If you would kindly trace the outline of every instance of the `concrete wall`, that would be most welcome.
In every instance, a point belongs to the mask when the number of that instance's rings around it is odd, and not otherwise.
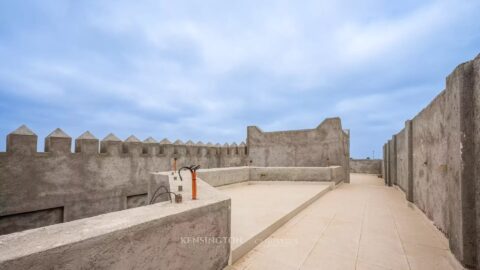
[[[397,185],[405,192],[406,192],[408,188],[407,169],[407,149],[406,144],[407,142],[405,134],[405,129],[404,129],[399,133],[398,133],[396,137],[397,139],[397,153],[396,166],[397,170],[396,173]]]
[[[349,183],[349,133],[342,130],[341,120],[338,118],[329,118],[324,121],[315,129],[272,132],[264,132],[254,125],[247,128],[247,144],[249,153],[249,157],[252,166],[269,167],[316,167],[341,166],[345,171],[346,178],[345,182]]]
[[[479,185],[480,136],[478,131],[480,131],[480,56],[475,59],[459,66],[447,77],[446,88],[434,100],[413,119],[406,122],[404,129],[389,141],[386,154],[387,158],[384,165],[387,169],[387,177],[402,188],[406,193],[408,200],[414,202],[434,223],[449,239],[450,248],[457,258],[466,266],[475,267],[480,259],[480,254],[478,250],[479,241],[479,200],[480,196]]]
[[[475,188],[473,189],[475,193],[474,197],[475,199],[474,205],[471,207],[475,209],[474,217],[475,215],[476,225],[475,229],[477,235],[476,239],[477,255],[477,264],[480,264],[480,186],[479,182],[480,174],[480,109],[480,61],[477,56],[477,58],[472,64],[472,68],[473,70],[470,75],[470,78],[473,90],[473,105],[472,103],[473,108],[472,113],[473,113],[472,122],[474,123],[472,126],[473,138],[473,142],[474,146],[472,155],[474,156],[473,163],[474,168],[471,173],[474,175],[475,181]],[[466,188],[472,188],[470,186]]]
[[[376,160],[368,159],[350,159],[349,166],[350,164],[350,172],[353,173],[361,173],[372,174],[381,175],[382,173],[382,160],[374,159]]]
[[[230,245],[229,241],[231,228],[230,213],[231,200],[199,179],[199,189],[200,199],[195,201],[186,199],[182,204],[162,203],[116,212],[56,225],[0,236],[0,269],[136,269],[222,269],[227,266],[230,253]]]
[[[245,143],[220,146],[209,144],[176,141],[172,143],[167,140],[157,142],[152,137],[142,142],[132,135],[123,142],[111,133],[101,141],[87,131],[76,139],[72,153],[72,138],[58,128],[45,139],[45,152],[37,152],[37,136],[24,125],[7,136],[7,151],[0,154],[0,235],[17,231],[70,221],[143,205],[148,201],[149,192],[148,188],[150,172],[171,170],[175,159],[177,169],[184,165],[199,164],[203,168],[239,167],[256,164],[262,160],[266,161],[266,166],[327,166],[340,165],[344,170],[341,179],[348,183],[349,135],[341,129],[340,118],[326,119],[317,129],[310,130],[263,133],[255,133],[256,128],[248,127],[249,144],[252,144],[253,150],[249,151]],[[234,181],[243,181],[246,171],[241,169],[235,172],[230,170],[231,178],[216,178],[214,185],[221,185],[223,180]]]
[[[224,168],[199,170],[198,177],[207,183],[215,187],[233,184],[250,181],[322,181],[339,183],[345,180],[344,169],[339,166],[332,166],[328,167],[240,167]]]
[[[244,165],[247,159],[245,143],[241,145],[221,146],[184,144],[180,142],[172,144],[165,141],[159,143],[150,139],[142,142],[132,137],[122,142],[112,134],[100,141],[87,132],[75,140],[75,153],[70,152],[72,139],[62,131],[57,129],[45,139],[45,152],[37,152],[37,136],[24,125],[7,136],[7,153],[0,153],[0,234],[10,233],[15,231],[75,220],[145,204],[148,192],[149,173],[153,171],[166,171],[172,168],[173,159],[177,157],[177,167],[193,164],[199,164],[205,168],[225,166],[235,166]]]

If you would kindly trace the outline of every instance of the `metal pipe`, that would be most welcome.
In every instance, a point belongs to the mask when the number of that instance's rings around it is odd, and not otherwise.
[[[196,172],[200,167],[200,165],[193,165],[189,166],[183,167],[178,170],[179,178],[180,176],[181,181],[183,181],[183,179],[181,175],[181,171],[184,169],[188,169],[191,173],[192,183],[192,200],[196,200],[197,198],[197,181],[196,183],[197,177]]]
[[[196,200],[197,198],[197,188],[196,175],[196,171],[194,170],[190,171],[192,172],[192,200]]]

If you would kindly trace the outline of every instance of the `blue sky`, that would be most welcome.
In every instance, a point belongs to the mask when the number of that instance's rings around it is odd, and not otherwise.
[[[388,1],[384,0],[294,1],[56,1],[1,1],[0,7],[0,151],[5,151],[5,136],[22,124],[27,124],[39,137],[39,148],[43,148],[43,138],[58,126],[75,138],[88,129],[100,139],[112,132],[123,139],[133,134],[142,139],[149,137],[228,143],[246,140],[246,125],[256,125],[265,131],[314,128],[327,117],[340,116],[345,129],[351,129],[351,152],[353,157],[378,156],[384,141],[403,127],[405,120],[413,117],[444,88],[446,76],[460,63],[471,59],[480,53],[480,0]]]

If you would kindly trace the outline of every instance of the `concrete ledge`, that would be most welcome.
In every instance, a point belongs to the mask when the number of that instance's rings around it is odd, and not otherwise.
[[[237,183],[248,181],[249,179],[250,167],[231,167],[229,168],[207,169],[202,169],[198,171],[198,177],[209,183],[210,185],[215,187]]]
[[[343,170],[341,166],[332,166],[328,167],[250,167],[250,181],[306,181],[329,182],[339,182],[345,180],[345,176]]]
[[[227,265],[230,249],[229,241],[209,242],[199,240],[210,238],[215,239],[228,239],[230,235],[230,199],[199,179],[199,193],[203,195],[197,201],[187,200],[180,204],[162,203],[115,212],[79,220],[6,235],[0,237],[0,269],[161,269],[220,269]]]
[[[198,177],[215,187],[250,181],[302,181],[325,182],[333,182],[338,183],[345,180],[344,169],[340,166],[331,166],[329,167],[237,167],[213,169],[207,169],[199,170]]]

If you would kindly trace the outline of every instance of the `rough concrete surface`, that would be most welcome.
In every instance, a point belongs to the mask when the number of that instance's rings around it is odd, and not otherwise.
[[[173,158],[177,156],[177,167],[199,163],[203,168],[242,165],[246,157],[245,146],[216,147],[203,145],[161,144],[148,140],[143,143],[130,136],[124,143],[110,133],[101,143],[88,132],[76,139],[76,153],[71,153],[71,138],[62,131],[58,129],[47,137],[45,145],[47,152],[36,153],[37,135],[24,126],[8,135],[7,152],[0,154],[0,235],[23,229],[69,221],[125,209],[134,202],[127,198],[134,198],[148,193],[149,173],[153,171],[169,170],[172,166]],[[38,211],[45,214],[51,209],[63,209],[63,214],[60,219],[49,216],[43,220],[38,218]],[[17,226],[12,226],[11,219],[17,219]]]
[[[162,171],[171,170],[176,159],[177,168],[187,165],[198,164],[203,168],[237,167],[251,165],[250,160],[257,160],[258,154],[263,151],[272,152],[271,159],[276,160],[291,156],[293,148],[295,158],[293,163],[284,166],[295,166],[341,165],[345,171],[343,175],[334,171],[336,178],[348,182],[349,135],[341,129],[340,118],[325,120],[317,129],[306,131],[289,131],[277,133],[265,133],[265,138],[288,133],[288,141],[296,145],[292,148],[272,144],[266,145],[254,144],[260,138],[249,130],[248,135],[252,148],[248,149],[245,143],[218,145],[177,141],[172,143],[166,139],[159,142],[150,137],[142,142],[133,135],[122,141],[113,134],[109,134],[101,141],[88,131],[78,137],[75,141],[74,153],[71,152],[72,138],[59,128],[45,138],[45,152],[37,152],[37,135],[26,126],[22,126],[7,136],[7,153],[0,153],[0,235],[16,231],[80,219],[106,213],[143,205],[148,197],[149,173],[153,171]],[[246,171],[241,169],[231,174],[239,173],[238,177],[221,178],[228,181],[243,181],[241,174]],[[276,162],[270,162],[268,166],[274,166]]]
[[[397,169],[396,174],[397,172],[396,180],[397,178],[397,185],[406,193],[408,189],[408,178],[407,174],[408,174],[407,166],[408,161],[407,154],[408,156],[407,147],[407,141],[405,129],[404,129],[396,135],[397,140],[397,160],[396,158],[397,163],[396,165]]]
[[[61,224],[0,236],[0,269],[206,269],[221,269],[227,265],[231,247],[225,239],[230,238],[230,199],[199,179],[201,199],[194,201],[186,199],[182,204],[161,203],[97,216]]]

